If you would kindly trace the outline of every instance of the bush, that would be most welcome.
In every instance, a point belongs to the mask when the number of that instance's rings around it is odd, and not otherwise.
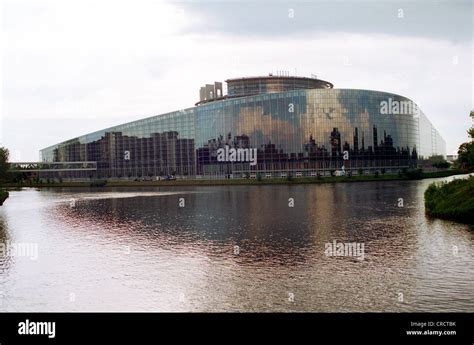
[[[379,177],[379,173],[377,170],[374,175],[375,178],[378,178]]]
[[[404,178],[414,180],[423,178],[423,171],[422,169],[406,170],[405,168],[405,173],[402,174]]]
[[[0,190],[0,206],[3,205],[4,201],[9,197],[9,192],[2,190]]]
[[[4,147],[0,147],[0,183],[1,183],[5,182],[9,175],[9,170],[10,166],[8,162],[9,160],[9,151],[8,149]]]
[[[290,174],[288,174],[287,179],[287,181],[293,181],[293,176]]]
[[[470,177],[469,179],[457,179],[447,183],[445,182],[440,184],[434,183],[429,186],[425,192],[425,205],[426,213],[432,216],[449,219],[474,224],[474,177]]]
[[[432,164],[432,166],[438,169],[448,169],[450,167],[450,163],[446,161],[441,161],[443,162],[439,162]]]
[[[102,187],[106,185],[107,184],[107,180],[97,180],[90,183],[91,188],[92,187]]]

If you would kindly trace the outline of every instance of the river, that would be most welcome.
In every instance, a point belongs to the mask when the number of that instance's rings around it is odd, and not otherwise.
[[[472,227],[449,221],[427,218],[424,213],[423,192],[432,180],[412,181],[369,182],[299,185],[104,188],[75,188],[25,189],[12,192],[0,210],[0,238],[4,251],[9,247],[10,255],[0,257],[0,311],[227,311],[396,312],[474,312],[474,232]],[[326,247],[333,242],[363,244],[363,256],[327,256]]]

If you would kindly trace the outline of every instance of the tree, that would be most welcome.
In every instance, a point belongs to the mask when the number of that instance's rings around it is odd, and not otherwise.
[[[9,151],[8,149],[4,147],[0,147],[0,183],[4,183],[7,178],[9,167],[9,162],[8,164],[9,156]]]
[[[444,159],[443,155],[433,155],[427,158],[419,159],[418,166],[424,168],[429,168],[434,167],[440,169],[445,169],[449,168],[450,164]]]
[[[444,162],[438,162],[433,164],[433,167],[440,169],[448,169],[450,167],[450,163],[446,161],[442,161]]]
[[[473,170],[474,168],[474,127],[472,127],[467,131],[471,140],[460,145],[458,152],[458,158],[456,163],[460,168],[468,170]],[[470,116],[474,121],[474,111],[470,111]]]
[[[461,144],[458,150],[458,155],[457,164],[463,169],[471,170],[474,166],[474,143],[472,142],[466,142],[462,144]]]
[[[468,130],[468,134],[471,139],[474,139],[474,126],[473,126]],[[474,121],[474,110],[471,110],[470,115],[470,116]]]

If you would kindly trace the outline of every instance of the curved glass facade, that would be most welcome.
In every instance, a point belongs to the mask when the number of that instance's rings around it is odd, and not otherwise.
[[[235,97],[248,96],[258,94],[291,91],[289,90],[308,89],[330,88],[334,87],[331,83],[323,80],[313,78],[282,76],[268,76],[264,77],[251,77],[232,79],[226,80],[228,91],[228,97]]]
[[[122,178],[173,175],[187,177],[213,176],[218,178],[252,176],[260,173],[265,177],[279,177],[288,174],[299,176],[314,176],[319,173],[323,175],[344,167],[345,171],[362,169],[396,171],[404,167],[416,167],[418,157],[439,154],[445,155],[445,143],[423,113],[409,106],[411,100],[398,95],[376,91],[349,89],[306,89],[221,100],[183,110],[147,118],[113,127],[66,141],[41,150],[42,161],[97,161],[97,177]],[[257,155],[252,162],[248,158],[251,151]],[[75,175],[66,177],[87,177]]]

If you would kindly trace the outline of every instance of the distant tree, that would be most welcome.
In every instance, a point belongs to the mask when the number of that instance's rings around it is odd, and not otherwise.
[[[9,162],[8,164],[9,158],[9,151],[8,149],[4,147],[0,147],[0,183],[4,183],[7,178],[9,169]]]
[[[472,127],[468,130],[468,134],[471,139],[474,139],[474,126],[470,126]],[[474,121],[474,110],[471,110],[470,115],[470,116]]]
[[[440,169],[446,169],[450,167],[450,163],[446,161],[441,161],[443,162],[438,162],[433,164],[433,167]]]
[[[418,166],[424,168],[429,168],[433,167],[441,169],[445,169],[449,167],[450,165],[445,159],[442,155],[433,155],[425,159],[420,159],[418,162]]]
[[[456,162],[457,166],[463,169],[470,170],[474,170],[474,127],[470,126],[472,127],[467,131],[469,136],[471,140],[460,145],[458,152],[458,158]],[[474,121],[474,111],[471,110],[470,116]]]

